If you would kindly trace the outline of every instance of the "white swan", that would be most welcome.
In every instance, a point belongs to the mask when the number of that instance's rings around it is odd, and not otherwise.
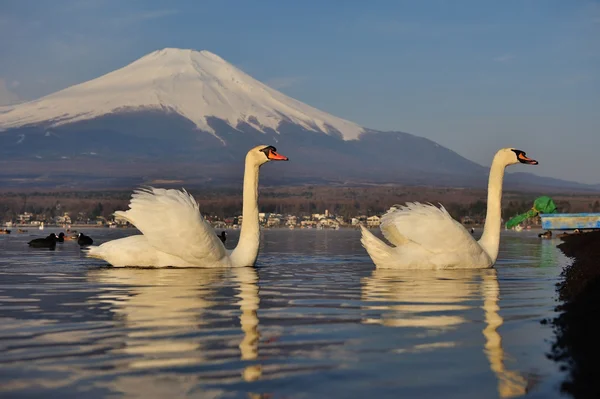
[[[250,150],[246,155],[243,192],[243,223],[238,244],[233,251],[226,250],[222,242],[199,212],[199,206],[193,197],[185,191],[152,188],[135,190],[129,205],[130,210],[114,212],[116,216],[128,221],[139,229],[143,235],[136,235],[107,242],[99,246],[90,246],[86,256],[102,259],[114,266],[187,267],[232,267],[253,266],[258,254],[260,239],[258,208],[258,185],[259,167],[267,162],[274,160],[288,160],[288,158],[277,153],[275,147],[262,145]]]
[[[389,246],[375,236],[363,226],[361,241],[377,268],[406,269],[447,269],[470,268],[487,268],[493,266],[498,256],[501,222],[501,208],[502,186],[505,167],[519,162],[536,166],[538,162],[527,157],[524,151],[505,147],[497,152],[491,165],[489,178],[486,221],[481,239],[477,242],[468,231],[458,222],[453,219],[443,207],[438,208],[430,204],[412,203],[392,209],[383,216],[381,223],[381,230],[385,237],[394,247]]]

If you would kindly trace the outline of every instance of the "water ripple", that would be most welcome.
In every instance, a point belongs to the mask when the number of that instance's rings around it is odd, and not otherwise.
[[[357,231],[286,231],[264,230],[258,267],[229,270],[109,268],[99,261],[83,258],[78,245],[67,241],[54,251],[29,249],[26,244],[34,234],[0,237],[0,393],[4,396],[44,396],[100,398],[110,396],[139,397],[349,397],[514,397],[528,393],[544,397],[558,396],[554,383],[561,379],[555,366],[545,358],[547,330],[538,321],[554,313],[554,284],[565,260],[555,248],[539,241],[533,234],[504,236],[498,267],[492,270],[418,271],[376,271],[360,244]],[[133,233],[127,230],[108,229],[89,232],[99,242]],[[234,246],[239,232],[229,234],[228,246]]]

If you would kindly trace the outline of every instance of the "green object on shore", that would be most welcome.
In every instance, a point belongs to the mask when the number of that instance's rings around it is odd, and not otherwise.
[[[556,205],[550,197],[546,196],[541,196],[536,199],[533,206],[532,210],[537,210],[537,212],[541,214],[556,213],[557,209]]]
[[[526,220],[541,214],[556,213],[557,210],[556,205],[550,197],[546,196],[542,196],[537,198],[534,202],[532,209],[523,214],[520,214],[510,219],[506,224],[506,228],[510,229],[516,226]]]

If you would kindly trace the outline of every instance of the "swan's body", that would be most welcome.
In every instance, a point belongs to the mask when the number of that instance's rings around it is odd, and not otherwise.
[[[378,268],[391,269],[445,269],[468,268],[490,268],[495,261],[490,256],[465,228],[451,217],[443,207],[439,208],[432,205],[416,203],[410,203],[405,206],[390,211],[382,218],[381,229],[385,237],[394,247],[389,246],[362,226],[362,243]]]
[[[264,145],[256,147],[249,151],[246,157],[243,196],[243,223],[238,244],[233,251],[226,250],[220,238],[215,233],[212,227],[200,214],[198,204],[192,196],[184,190],[149,188],[134,191],[128,210],[115,212],[116,216],[126,220],[138,228],[143,234],[107,242],[99,246],[90,247],[86,256],[103,259],[115,266],[186,267],[237,267],[254,265],[258,254],[260,236],[258,214],[258,182],[259,166],[271,160],[288,160],[277,153],[274,147]]]
[[[394,247],[387,245],[362,226],[362,236],[361,241],[377,268],[400,269],[447,269],[470,268],[488,268],[493,266],[498,256],[501,222],[501,208],[502,186],[505,166],[519,162],[530,164],[537,164],[537,162],[526,157],[523,151],[511,149],[501,149],[495,156],[490,170],[486,220],[481,240],[476,241],[468,231],[458,222],[453,219],[443,207],[438,208],[430,204],[410,203],[405,206],[394,207],[383,216],[381,223],[381,230],[385,237]]]

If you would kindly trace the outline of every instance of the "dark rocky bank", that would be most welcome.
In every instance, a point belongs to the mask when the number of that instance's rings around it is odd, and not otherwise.
[[[573,258],[572,264],[564,269],[561,275],[563,279],[557,286],[559,298],[562,303],[558,308],[560,315],[552,321],[556,337],[552,347],[551,358],[563,364],[568,373],[568,378],[561,384],[561,391],[576,398],[600,398],[600,367],[598,363],[600,356],[600,230],[581,234],[563,237],[563,242],[558,246],[566,256]]]

